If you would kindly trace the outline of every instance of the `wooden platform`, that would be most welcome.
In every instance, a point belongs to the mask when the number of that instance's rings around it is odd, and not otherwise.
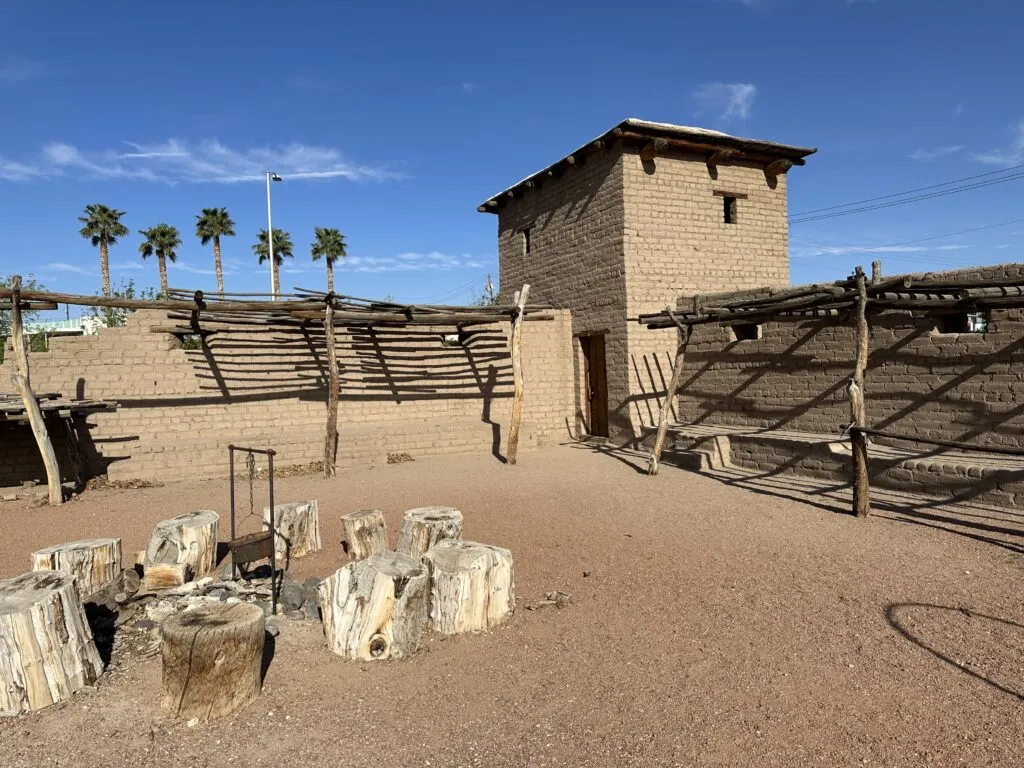
[[[56,415],[60,418],[70,418],[75,415],[104,410],[115,410],[118,406],[116,402],[100,400],[67,400],[59,393],[41,393],[36,396],[41,410],[44,416]],[[28,417],[21,396],[15,393],[0,392],[0,419],[24,423],[28,423]]]

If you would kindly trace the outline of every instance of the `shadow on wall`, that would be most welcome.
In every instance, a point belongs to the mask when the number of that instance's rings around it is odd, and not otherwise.
[[[428,329],[372,328],[339,329],[337,348],[341,400],[385,400],[397,403],[416,399],[511,397],[512,374],[505,335],[501,328],[486,327],[459,331],[457,345],[446,346],[445,339],[453,334]],[[326,348],[323,330],[308,326],[293,330],[278,330],[262,344],[236,329],[211,337],[202,350],[187,353],[204,390],[215,391],[232,400],[256,391],[262,395],[305,396],[322,401],[328,378]],[[494,371],[489,392],[481,370]]]
[[[1020,322],[1003,320],[1004,332],[972,335],[933,335],[934,318],[915,318],[895,313],[871,317],[872,344],[867,373],[867,401],[870,421],[878,428],[892,428],[966,442],[984,438],[1001,445],[1018,445],[1024,424],[1024,385],[1015,370],[1024,362],[1024,339]],[[853,367],[853,329],[824,320],[798,324],[766,323],[761,340],[730,341],[726,329],[701,327],[695,334],[687,353],[683,383],[679,391],[678,418],[688,423],[726,424],[836,434],[850,421],[846,386]],[[636,417],[654,424],[672,364],[667,355],[633,361],[634,373],[644,391],[634,396]]]

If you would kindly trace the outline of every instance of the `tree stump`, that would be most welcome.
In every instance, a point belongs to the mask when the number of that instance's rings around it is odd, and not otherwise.
[[[168,616],[162,624],[162,708],[177,717],[205,721],[231,713],[258,697],[261,691],[261,673],[264,645],[265,623],[263,611],[255,606],[241,603],[233,604],[209,603]]]
[[[67,699],[84,687],[93,684],[102,672],[102,665],[75,586],[75,577],[69,573],[54,571],[34,571],[0,583],[0,715],[11,716],[42,708]]]
[[[323,581],[318,588],[324,630],[330,649],[336,654],[355,660],[397,659],[410,655],[419,648],[423,629],[428,618],[429,576],[426,567],[419,561],[399,553],[387,551],[373,555],[364,560],[348,564]]]
[[[362,510],[341,516],[342,537],[341,542],[343,550],[352,561],[363,560],[370,556],[388,550],[388,545],[386,524],[381,510]]]
[[[275,543],[277,562],[286,568],[292,559],[321,550],[321,543],[317,500],[306,501],[275,505]],[[263,514],[264,530],[270,530],[270,507],[264,507]]]
[[[48,570],[61,571],[75,575],[78,594],[82,600],[104,589],[117,581],[122,572],[121,538],[99,538],[72,542],[46,547],[32,553],[32,567],[33,571]]]
[[[431,598],[430,621],[433,629],[447,635],[488,629],[501,623],[514,609],[515,599],[512,555],[509,550],[484,544],[458,540],[446,540],[438,543],[427,552],[424,559],[431,573]]]
[[[397,551],[418,559],[439,541],[447,539],[461,539],[463,516],[457,508],[440,506],[429,506],[407,510],[400,525]]]
[[[202,576],[215,569],[219,515],[213,510],[203,510],[189,513],[158,523],[147,546],[143,568],[147,588],[154,589],[148,574],[152,565],[185,565],[183,579]]]

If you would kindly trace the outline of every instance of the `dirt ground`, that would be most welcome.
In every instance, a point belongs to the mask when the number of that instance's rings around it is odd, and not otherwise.
[[[401,510],[429,504],[454,504],[465,513],[465,536],[512,549],[520,607],[508,624],[488,634],[445,640],[430,636],[422,651],[408,660],[366,664],[346,662],[327,651],[317,622],[276,619],[282,629],[259,700],[222,721],[192,727],[166,719],[159,710],[160,657],[115,666],[95,688],[62,705],[0,722],[0,766],[374,766],[1007,766],[1024,764],[1024,608],[1021,601],[1023,516],[976,507],[954,510],[896,494],[879,501],[879,513],[865,522],[848,517],[845,491],[728,470],[709,477],[666,466],[656,479],[640,474],[638,456],[563,446],[523,454],[514,468],[487,457],[440,457],[340,474],[333,482],[314,477],[284,478],[277,485],[279,500],[319,499],[325,552],[300,560],[294,575],[326,575],[341,564],[339,515],[371,506],[386,511],[393,544]],[[0,577],[27,570],[29,551],[55,542],[97,535],[122,536],[126,553],[142,548],[155,520],[198,508],[227,512],[227,480],[146,489],[93,491],[57,510],[21,502],[0,504]],[[565,609],[525,610],[552,589],[573,595]]]

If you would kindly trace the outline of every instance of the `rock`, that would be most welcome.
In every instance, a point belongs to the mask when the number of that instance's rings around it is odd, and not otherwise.
[[[175,606],[167,601],[162,600],[157,602],[147,605],[145,610],[147,618],[157,623],[162,621],[175,610]]]
[[[184,596],[191,595],[198,591],[199,587],[197,582],[191,581],[167,590],[168,594],[176,596]]]
[[[222,602],[226,600],[228,596],[228,589],[220,588],[210,591],[208,594],[209,597],[217,600]]]
[[[291,620],[302,620],[306,618],[306,614],[300,610],[289,610],[284,613],[285,617]]]
[[[279,595],[279,604],[287,611],[300,610],[307,597],[302,584],[291,580],[286,580],[281,587]]]
[[[230,581],[234,576],[234,571],[232,559],[231,559],[230,554],[225,560],[220,569],[218,574],[220,579],[224,581]]]
[[[306,599],[306,600],[303,604],[302,608],[307,618],[316,621],[321,621],[319,601],[317,598]]]
[[[275,624],[266,624],[265,629],[268,634],[272,637],[276,637],[280,635],[280,627]]]
[[[316,576],[309,576],[303,583],[303,587],[308,591],[315,595],[322,580],[322,579]]]
[[[242,602],[240,598],[233,596],[228,596],[223,602],[230,604],[234,604]]]
[[[211,586],[214,582],[214,578],[210,576],[206,576],[199,579],[195,582],[199,589],[205,589]]]
[[[122,575],[122,590],[130,595],[133,595],[138,592],[141,586],[141,578],[138,572],[133,568],[127,568]]]
[[[133,624],[134,628],[141,631],[147,631],[155,629],[159,626],[158,622],[151,619],[140,619]]]
[[[128,594],[124,592],[119,592],[114,595],[114,600],[117,605],[123,605],[128,602],[130,598]]]

